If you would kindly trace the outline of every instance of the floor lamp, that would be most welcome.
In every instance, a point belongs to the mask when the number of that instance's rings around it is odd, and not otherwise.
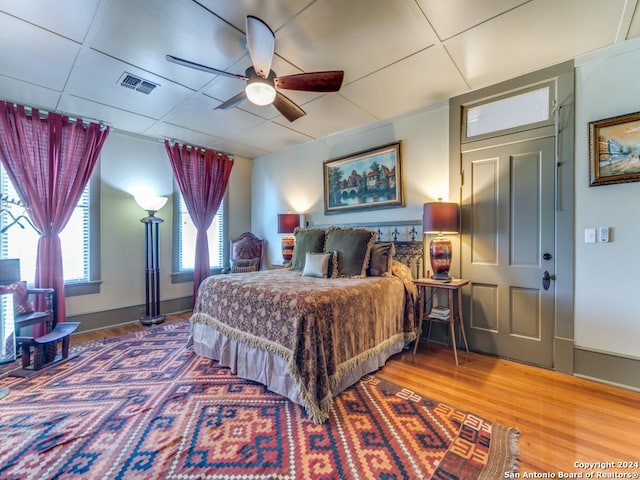
[[[159,226],[164,220],[155,216],[155,213],[165,205],[168,197],[135,197],[136,201],[141,208],[147,211],[148,216],[140,220],[145,226],[145,314],[140,320],[143,325],[152,325],[161,323],[165,320],[165,315],[160,314],[160,275],[159,252]]]

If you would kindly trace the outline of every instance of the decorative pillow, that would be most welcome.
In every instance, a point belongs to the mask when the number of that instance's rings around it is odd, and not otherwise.
[[[294,251],[291,263],[291,269],[300,271],[304,270],[306,255],[307,252],[316,253],[323,253],[325,240],[325,230],[316,228],[305,228],[297,227],[294,231],[295,240],[296,240]]]
[[[353,277],[360,278],[365,277],[370,257],[370,252],[376,238],[376,233],[370,230],[358,228],[329,227],[326,232],[325,251],[332,251],[336,252],[337,258],[337,275],[341,277]]]
[[[242,273],[260,271],[260,258],[256,258],[246,259],[239,259],[231,261],[231,273]]]
[[[331,259],[334,253],[315,253],[307,252],[306,255],[304,269],[301,276],[306,276],[322,278],[326,278],[330,276],[331,264]]]
[[[26,283],[22,281],[0,286],[0,293],[13,293],[14,299],[14,310],[19,313],[29,313],[34,312],[34,307],[31,301],[29,301]]]
[[[367,271],[367,276],[391,276],[391,266],[393,258],[395,254],[395,247],[393,243],[377,243],[372,246],[369,264]]]

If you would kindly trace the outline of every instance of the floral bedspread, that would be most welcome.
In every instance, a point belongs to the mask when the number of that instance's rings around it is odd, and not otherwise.
[[[290,374],[300,387],[307,414],[316,422],[325,421],[332,400],[331,388],[360,363],[397,344],[405,344],[415,339],[416,294],[409,269],[404,265],[394,261],[391,277],[344,278],[326,279],[301,276],[299,271],[276,270],[213,276],[201,283],[191,323],[203,323],[229,338],[280,356],[287,362]]]

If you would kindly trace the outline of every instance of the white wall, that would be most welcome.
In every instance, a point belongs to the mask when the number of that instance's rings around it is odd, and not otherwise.
[[[281,263],[280,243],[281,235],[277,234],[276,220],[278,213],[295,212],[304,213],[309,225],[337,224],[384,221],[421,220],[423,203],[442,197],[445,201],[449,199],[448,132],[448,102],[441,102],[411,113],[308,143],[286,151],[260,157],[254,160],[253,173],[252,230],[259,236],[268,240],[268,262]],[[402,141],[401,146],[405,207],[325,216],[323,198],[323,162],[332,159],[398,141]]]
[[[589,122],[640,111],[640,40],[632,40],[616,46],[576,59],[576,87],[575,202],[576,206],[575,319],[575,346],[640,358],[640,311],[638,274],[640,270],[640,217],[638,210],[640,195],[640,183],[632,183],[589,187],[589,147],[588,126]],[[611,227],[611,243],[584,244],[584,228]]]
[[[134,201],[133,194],[140,189],[150,190],[158,195],[171,197],[173,193],[173,173],[163,144],[159,140],[112,131],[109,135],[102,150],[99,166],[101,175],[101,278],[100,293],[70,297],[66,299],[67,314],[71,316],[133,306],[143,305],[145,300],[144,281],[144,226],[139,220],[147,215]],[[230,232],[249,230],[250,223],[250,203],[251,161],[236,156],[229,184],[228,204],[230,215],[228,226]],[[170,199],[156,215],[164,220],[159,229],[160,234],[161,300],[186,297],[192,295],[192,282],[171,284],[172,262],[172,203]]]

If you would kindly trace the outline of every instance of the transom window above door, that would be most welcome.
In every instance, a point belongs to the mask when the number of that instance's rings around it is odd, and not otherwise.
[[[462,131],[462,142],[509,133],[531,128],[536,128],[553,122],[552,114],[553,102],[551,91],[552,84],[548,83],[542,86],[538,85],[525,91],[521,90],[517,93],[463,107],[463,117],[464,125]]]

